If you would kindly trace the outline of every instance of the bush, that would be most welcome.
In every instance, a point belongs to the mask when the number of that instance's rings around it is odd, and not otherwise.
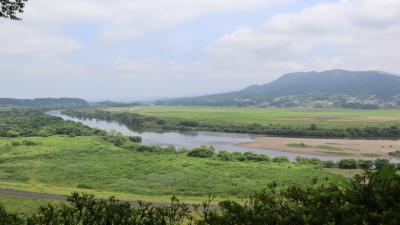
[[[371,160],[364,160],[360,159],[359,161],[358,159],[358,166],[360,169],[369,170],[367,169],[372,169],[374,165],[374,162]]]
[[[374,163],[375,169],[379,170],[383,168],[385,166],[390,164],[389,160],[385,159],[376,159]]]
[[[142,141],[142,137],[138,136],[130,136],[128,137],[131,142],[137,143],[141,143]]]
[[[219,151],[217,155],[217,157],[219,160],[226,161],[230,161],[234,160],[233,154],[226,151]]]
[[[215,151],[213,147],[211,145],[210,147],[206,146],[202,146],[195,148],[191,150],[188,154],[188,156],[193,157],[205,158],[209,158],[213,156]]]
[[[325,161],[324,166],[327,168],[334,168],[338,167],[338,165],[335,161],[329,160],[327,161]]]
[[[38,144],[40,143],[29,140],[23,140],[22,143],[26,146],[33,146],[40,145]]]
[[[270,159],[267,155],[261,154],[257,154],[250,152],[246,152],[245,151],[244,156],[246,159],[246,160],[251,161],[259,161],[257,162],[266,161],[270,161]]]
[[[389,155],[393,157],[400,157],[400,150],[397,150],[393,152],[389,152]]]
[[[279,156],[281,157],[276,157],[272,159],[273,162],[284,163],[286,163],[290,162],[288,158],[284,156]]]
[[[10,130],[6,132],[6,136],[9,137],[13,138],[21,136],[19,135],[21,134],[17,131],[13,130]]]
[[[2,205],[0,205],[0,225],[22,225],[26,223],[19,217],[19,216],[15,214],[11,214],[7,212],[6,211]]]
[[[21,143],[17,141],[15,141],[11,142],[11,145],[14,146],[20,146],[21,144]]]
[[[357,167],[357,161],[354,159],[344,159],[340,160],[338,164],[339,168],[344,169],[357,169],[358,165]]]
[[[220,210],[209,210],[204,213],[201,224],[213,225],[230,224],[244,224],[248,225],[269,224],[291,225],[294,224],[341,224],[345,225],[356,224],[397,224],[400,220],[400,197],[399,193],[400,187],[400,178],[392,167],[387,167],[375,173],[369,172],[363,175],[358,175],[352,180],[352,184],[344,188],[333,184],[309,185],[306,187],[300,187],[295,184],[281,190],[277,188],[276,184],[269,185],[267,189],[253,195],[245,204],[241,204],[234,201],[224,201],[219,203]]]

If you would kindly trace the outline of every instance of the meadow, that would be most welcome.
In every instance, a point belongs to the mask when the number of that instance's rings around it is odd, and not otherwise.
[[[124,111],[137,113],[152,116],[165,118],[194,120],[201,122],[227,123],[236,124],[251,124],[255,123],[263,125],[275,125],[301,127],[310,127],[311,124],[315,124],[319,127],[324,128],[336,128],[341,129],[351,127],[363,128],[368,126],[379,127],[387,127],[400,124],[400,112],[395,109],[364,110],[346,109],[322,109],[290,108],[243,108],[221,107],[206,107],[150,106],[140,106],[136,107],[107,108],[108,111]]]
[[[74,191],[94,193],[102,197],[116,196],[122,199],[131,200],[142,200],[152,202],[169,202],[171,195],[176,195],[185,202],[200,203],[210,195],[215,195],[217,200],[228,199],[240,199],[267,186],[270,182],[276,182],[280,186],[286,186],[292,183],[300,185],[310,184],[314,177],[323,180],[327,178],[334,183],[346,184],[345,179],[309,165],[299,165],[290,163],[254,162],[227,162],[209,158],[197,158],[189,157],[184,153],[156,152],[142,152],[130,151],[117,147],[97,136],[81,137],[52,136],[51,137],[17,138],[0,138],[0,188],[6,188],[37,192],[67,195]],[[15,198],[3,196],[0,201],[5,200],[11,209],[18,209]],[[34,145],[20,145],[14,146],[16,142],[22,142],[26,140],[35,143]],[[27,205],[33,205],[44,201],[34,200],[28,200]]]

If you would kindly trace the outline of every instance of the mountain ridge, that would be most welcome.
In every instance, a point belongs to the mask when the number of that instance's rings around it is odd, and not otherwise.
[[[174,100],[160,104],[185,105],[200,105],[223,106],[268,106],[285,107],[296,106],[311,107],[325,105],[327,107],[346,107],[346,104],[354,104],[358,107],[364,105],[371,108],[373,104],[377,107],[396,107],[400,105],[397,101],[400,94],[400,76],[385,72],[379,71],[351,71],[339,69],[318,72],[317,71],[288,73],[271,82],[259,85],[251,85],[239,91],[195,97],[174,99]],[[279,104],[283,99],[285,103]],[[320,105],[313,104],[318,101]],[[309,103],[305,104],[306,100]]]

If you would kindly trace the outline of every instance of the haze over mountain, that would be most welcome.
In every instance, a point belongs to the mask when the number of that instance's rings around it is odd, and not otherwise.
[[[88,102],[82,99],[76,98],[44,98],[26,99],[4,98],[0,98],[0,106],[13,106],[11,107],[18,106],[28,107],[33,106],[50,106],[69,107],[74,107],[89,106]]]
[[[239,91],[227,93],[188,98],[180,98],[162,103],[166,104],[187,105],[239,106],[265,106],[288,107],[300,106],[307,107],[341,107],[362,108],[395,107],[399,106],[400,86],[400,77],[389,73],[376,71],[357,71],[335,70],[329,70],[321,72],[299,72],[286,74],[273,82],[260,85],[253,85]]]

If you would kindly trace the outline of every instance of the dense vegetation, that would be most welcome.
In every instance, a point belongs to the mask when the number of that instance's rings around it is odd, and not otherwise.
[[[50,116],[45,114],[38,110],[33,110],[29,109],[25,110],[18,109],[20,110],[0,110],[0,137],[18,137],[22,136],[26,137],[39,136],[64,135],[77,136],[82,136],[97,135],[104,134],[104,132],[100,130],[90,128],[82,124],[69,121],[65,121],[61,118]]]
[[[336,138],[400,138],[400,125],[393,125],[389,127],[373,127],[353,128],[349,127],[344,129],[342,128],[321,128],[314,124],[310,124],[308,128],[293,126],[271,125],[263,125],[256,123],[248,124],[223,123],[208,121],[192,120],[186,119],[166,118],[150,116],[135,113],[123,112],[112,112],[100,110],[80,110],[71,109],[64,111],[65,114],[81,118],[96,118],[98,119],[118,121],[133,130],[153,130],[157,131],[170,130],[177,130],[214,131],[238,133],[244,133],[270,135],[276,136],[299,137],[313,137]]]
[[[165,196],[178,195],[185,198],[194,199],[203,198],[209,194],[214,194],[219,197],[230,196],[242,197],[260,188],[270,181],[275,181],[281,186],[293,182],[303,185],[312,182],[312,177],[317,177],[321,179],[328,177],[332,182],[345,183],[344,179],[327,173],[312,165],[299,165],[290,163],[256,162],[252,160],[238,161],[223,161],[212,158],[205,158],[187,157],[188,152],[179,149],[144,146],[131,142],[128,137],[119,142],[121,138],[116,135],[115,141],[110,141],[108,136],[72,137],[61,136],[26,138],[6,138],[0,139],[0,186],[24,188],[25,190],[36,191],[44,188],[50,193],[68,194],[73,190],[108,191],[116,195],[129,196],[140,199],[146,199],[157,202],[165,201]],[[34,142],[34,145],[25,145],[26,141]]]
[[[78,107],[89,106],[88,102],[82,99],[76,98],[46,98],[26,99],[22,99],[4,98],[0,98],[0,106],[25,107],[31,107],[35,106],[39,107],[47,107],[51,106],[56,107]]]
[[[368,171],[363,175],[357,175],[347,187],[342,187],[332,183],[312,184],[303,187],[293,184],[279,190],[273,182],[264,190],[251,195],[250,199],[243,204],[230,200],[219,202],[219,209],[210,206],[210,201],[206,202],[200,207],[195,207],[194,213],[190,211],[188,206],[181,204],[174,196],[169,206],[156,206],[139,203],[139,207],[134,207],[129,203],[111,198],[107,200],[97,199],[92,195],[74,193],[68,200],[68,204],[56,205],[52,204],[40,208],[38,212],[27,219],[27,224],[15,215],[6,213],[4,209],[0,209],[0,220],[7,221],[6,225],[21,225],[25,224],[38,225],[74,224],[101,225],[115,224],[134,225],[144,224],[155,225],[174,225],[183,224],[216,225],[227,224],[272,225],[278,224],[283,225],[302,224],[306,225],[335,224],[351,225],[356,224],[375,224],[396,225],[400,219],[400,177],[392,167],[385,167],[377,172]]]

